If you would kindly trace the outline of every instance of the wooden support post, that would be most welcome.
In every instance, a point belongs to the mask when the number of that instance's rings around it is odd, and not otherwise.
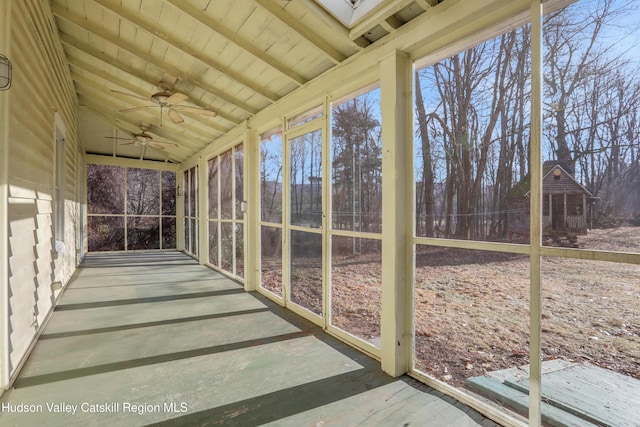
[[[542,129],[542,24],[543,8],[540,0],[531,0],[531,56],[532,66],[531,133],[530,156],[531,169],[530,240],[530,362],[529,423],[531,427],[541,425],[541,282],[541,256],[542,230],[541,217],[542,209],[542,170],[541,151]],[[550,215],[553,211],[553,207],[550,203]]]
[[[208,175],[207,160],[200,157],[197,163],[198,166],[196,176],[197,187],[196,190],[197,203],[198,245],[198,253],[197,255],[199,264],[203,265],[207,263],[209,258],[208,231]]]
[[[412,64],[408,54],[397,51],[380,62],[382,123],[382,193],[383,201],[382,224],[382,303],[381,326],[381,354],[382,370],[393,376],[398,376],[407,372],[411,367],[412,345],[412,278],[413,252],[411,248],[413,194],[412,129]]]
[[[260,142],[258,132],[250,128],[245,135],[244,149],[245,153],[244,160],[244,193],[247,206],[244,216],[245,226],[245,243],[244,247],[246,264],[245,273],[245,283],[244,287],[246,291],[255,291],[258,289],[260,277],[260,223],[260,166],[259,162],[260,148]]]
[[[287,126],[287,121],[284,115],[281,122],[282,136],[282,210],[281,214],[282,226],[282,239],[281,244],[282,250],[282,299],[285,306],[287,306],[287,302],[290,296],[290,279],[291,275],[290,266],[291,253],[289,248],[290,244],[290,212],[291,208],[290,203],[290,181],[291,177],[290,172],[290,163],[289,142],[286,134]]]
[[[176,249],[182,251],[186,250],[185,227],[185,214],[184,209],[185,199],[187,192],[186,183],[184,179],[184,174],[185,170],[181,169],[176,172],[176,184],[179,188],[179,193],[177,187],[176,200]]]

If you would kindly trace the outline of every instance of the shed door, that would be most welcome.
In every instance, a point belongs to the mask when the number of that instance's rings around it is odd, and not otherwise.
[[[564,195],[552,195],[552,228],[557,231],[565,229]]]

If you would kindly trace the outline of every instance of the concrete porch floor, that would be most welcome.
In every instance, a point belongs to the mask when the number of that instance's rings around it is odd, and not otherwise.
[[[90,254],[72,279],[51,319],[12,388],[2,395],[0,421],[1,426],[142,426],[146,425],[189,426],[219,425],[230,426],[276,425],[285,426],[497,426],[494,422],[450,398],[408,377],[392,378],[382,372],[378,362],[324,333],[321,329],[256,293],[245,293],[237,283],[177,252],[158,253]]]

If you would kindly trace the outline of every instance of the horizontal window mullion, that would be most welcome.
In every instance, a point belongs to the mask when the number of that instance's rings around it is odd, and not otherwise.
[[[282,223],[278,223],[266,222],[261,221],[260,220],[259,225],[264,226],[274,227],[277,228],[282,228],[284,227]]]
[[[323,129],[325,124],[326,120],[325,118],[319,118],[312,121],[302,124],[284,132],[284,135],[288,141],[289,140],[309,133]]]
[[[414,244],[418,244],[442,247],[460,248],[469,249],[475,249],[499,252],[504,252],[522,254],[530,254],[530,245],[503,243],[478,241],[436,238],[414,237],[413,242]]]
[[[358,237],[377,240],[382,240],[382,233],[362,232],[334,229],[330,231],[330,235],[334,236],[353,237]]]
[[[290,230],[306,232],[310,232],[316,234],[323,234],[323,229],[321,228],[310,228],[301,226],[293,225],[289,225],[288,227]]]

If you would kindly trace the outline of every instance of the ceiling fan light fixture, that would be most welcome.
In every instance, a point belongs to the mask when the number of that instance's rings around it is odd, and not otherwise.
[[[141,143],[145,143],[153,139],[152,138],[152,137],[143,131],[143,132],[139,134],[135,134],[134,136],[136,140],[137,141]]]

